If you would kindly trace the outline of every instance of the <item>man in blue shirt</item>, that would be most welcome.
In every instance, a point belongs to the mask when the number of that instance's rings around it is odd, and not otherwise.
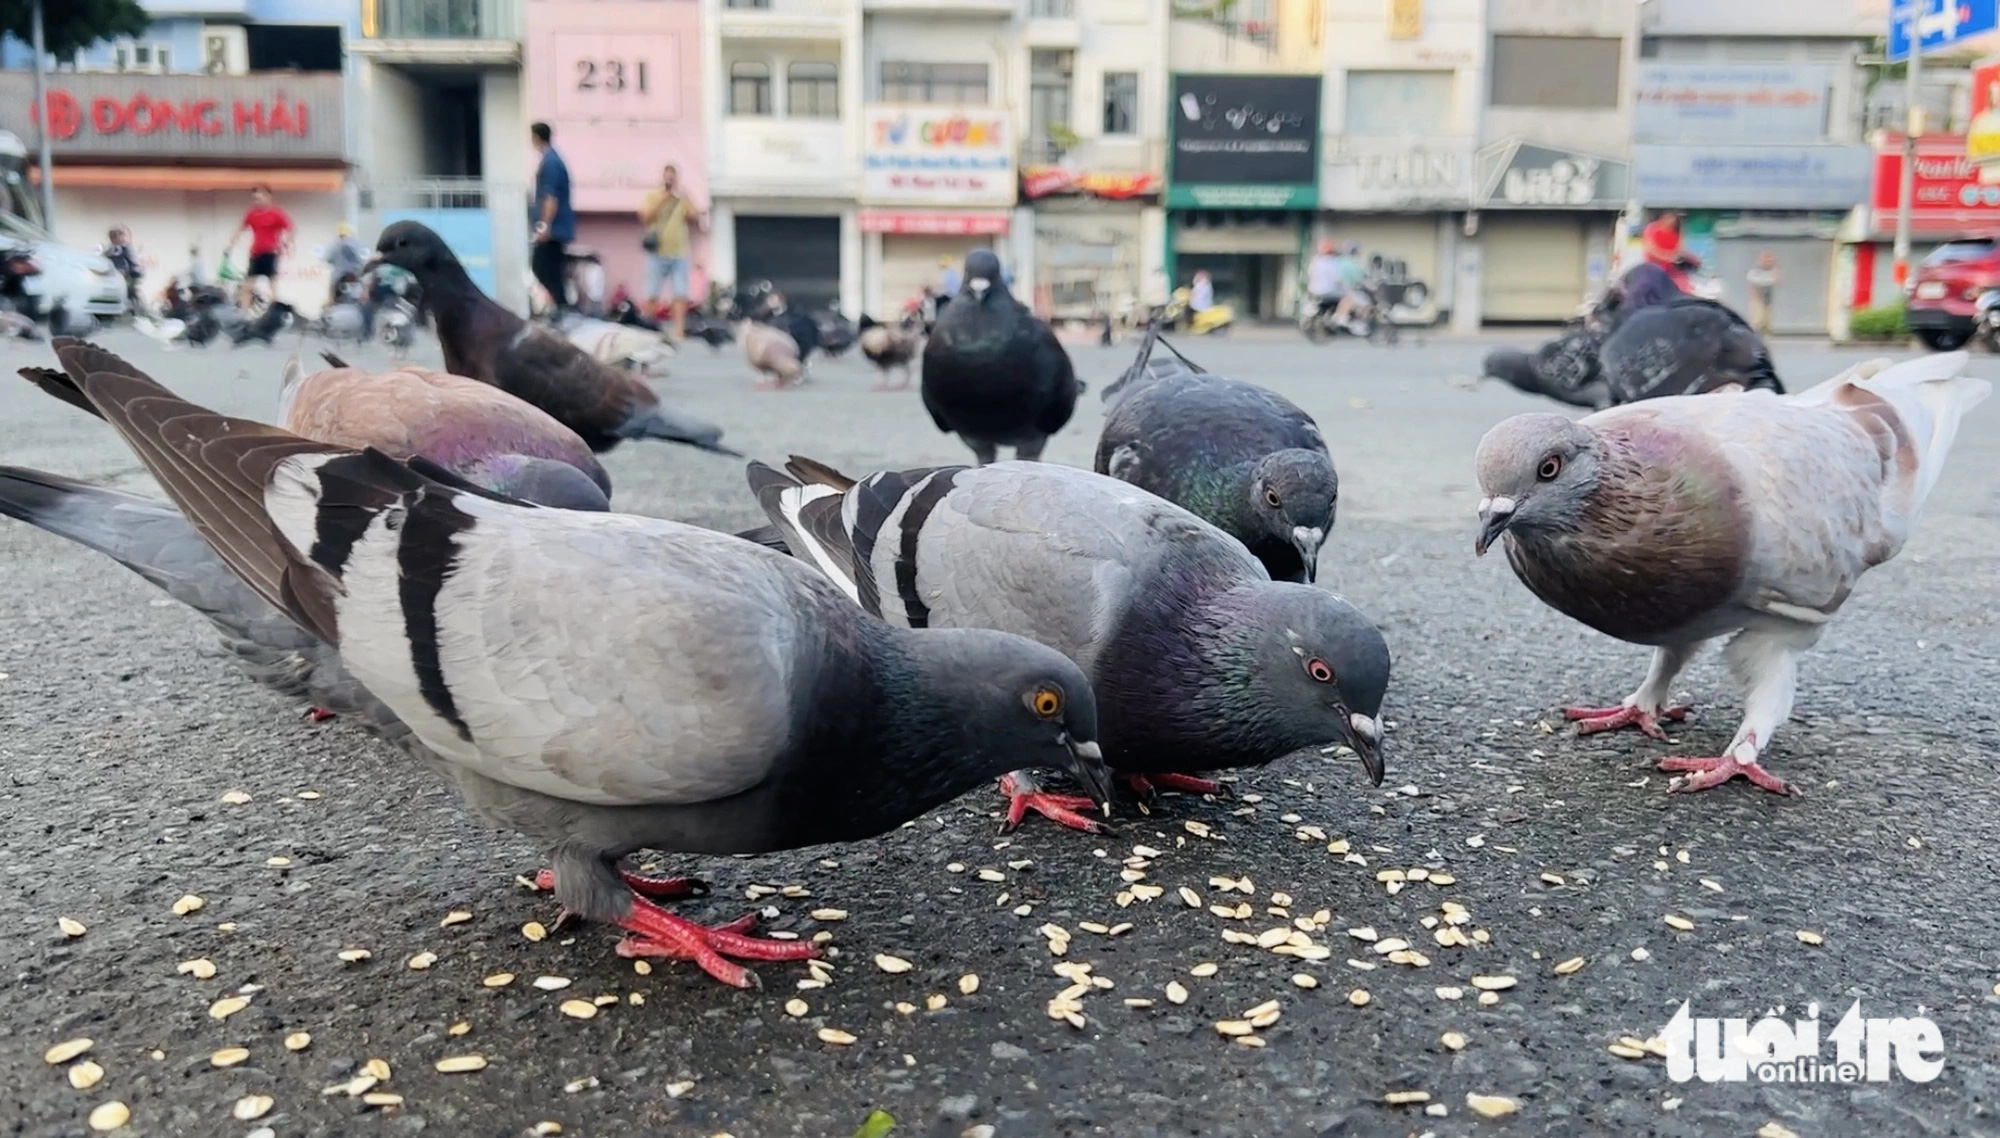
[[[534,196],[530,213],[533,243],[531,265],[534,277],[551,296],[553,314],[560,314],[568,304],[565,264],[566,247],[575,237],[576,218],[571,205],[570,178],[565,164],[552,145],[552,131],[547,123],[537,122],[531,125],[532,145],[541,156],[536,170]]]

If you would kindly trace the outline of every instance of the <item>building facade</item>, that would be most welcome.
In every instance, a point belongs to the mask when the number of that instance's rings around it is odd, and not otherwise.
[[[1487,52],[1484,69],[1485,98],[1475,162],[1472,211],[1467,215],[1452,286],[1454,326],[1465,328],[1496,322],[1544,322],[1566,318],[1609,280],[1614,237],[1630,195],[1631,72],[1636,61],[1636,7],[1628,0],[1579,0],[1561,5],[1529,0],[1486,0]]]
[[[1480,109],[1485,96],[1484,63],[1487,44],[1484,0],[1381,3],[1374,0],[1328,0],[1325,123],[1316,238],[1359,244],[1364,254],[1404,262],[1410,278],[1427,283],[1439,318],[1448,318],[1454,310],[1458,250],[1473,201]]]
[[[341,222],[353,216],[347,167],[354,136],[349,115],[351,62],[347,48],[360,28],[354,5],[336,0],[149,0],[153,24],[139,37],[99,43],[70,59],[52,61],[45,114],[34,113],[32,51],[12,39],[5,44],[0,83],[0,127],[13,131],[32,149],[45,122],[50,134],[54,179],[54,237],[80,248],[100,248],[114,225],[131,229],[149,296],[195,263],[211,279],[219,272],[225,245],[247,211],[251,187],[268,185],[296,223],[296,254],[282,263],[275,295],[310,312],[324,304],[330,284],[323,252]],[[234,268],[246,268],[247,240],[235,247]]]
[[[1875,158],[1862,133],[1866,73],[1858,62],[1881,27],[1850,4],[1830,4],[1817,0],[1775,0],[1751,6],[1708,0],[1651,0],[1644,8],[1633,121],[1635,198],[1647,211],[1674,208],[1685,213],[1684,240],[1719,286],[1724,303],[1747,311],[1747,273],[1762,253],[1775,255],[1781,276],[1772,311],[1773,331],[1816,334],[1829,329],[1842,221],[1869,193]]]
[[[397,220],[416,220],[433,228],[449,243],[474,280],[503,303],[522,311],[528,303],[528,205],[532,173],[523,83],[523,0],[361,0],[361,38],[352,45],[356,68],[354,176],[362,231],[372,233]]]
[[[709,270],[716,281],[733,286],[768,279],[798,305],[857,311],[862,297],[862,244],[857,200],[862,116],[862,5],[860,0],[702,0],[703,104],[710,193]]]

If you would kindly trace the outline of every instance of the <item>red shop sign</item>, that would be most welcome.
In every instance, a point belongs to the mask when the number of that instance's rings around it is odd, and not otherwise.
[[[1003,212],[971,212],[863,210],[860,216],[860,229],[865,232],[896,234],[952,236],[993,235],[1003,234],[1009,231],[1010,215]]]
[[[265,99],[235,99],[225,108],[221,100],[210,98],[172,100],[153,97],[141,90],[128,99],[104,96],[92,98],[86,103],[66,89],[56,88],[47,93],[49,133],[52,139],[66,142],[87,133],[108,137],[128,133],[144,137],[162,132],[213,137],[227,133],[239,136],[266,137],[279,134],[304,139],[311,129],[307,102],[290,100],[281,95]]]

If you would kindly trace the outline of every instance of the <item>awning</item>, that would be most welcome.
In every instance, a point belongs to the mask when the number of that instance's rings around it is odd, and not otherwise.
[[[54,166],[54,181],[57,188],[115,188],[193,191],[246,191],[263,184],[278,192],[338,193],[345,184],[346,171],[341,168],[272,168],[209,166],[125,166],[77,165],[59,163]],[[30,165],[30,180],[39,182],[39,169]]]

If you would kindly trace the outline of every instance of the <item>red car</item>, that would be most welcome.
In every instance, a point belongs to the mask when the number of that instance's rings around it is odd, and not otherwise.
[[[1981,314],[1978,302],[1983,294],[2000,288],[2000,238],[1969,238],[1946,242],[1923,260],[1912,275],[1905,317],[1906,325],[1929,347],[1942,352],[1961,348],[1977,331]]]

